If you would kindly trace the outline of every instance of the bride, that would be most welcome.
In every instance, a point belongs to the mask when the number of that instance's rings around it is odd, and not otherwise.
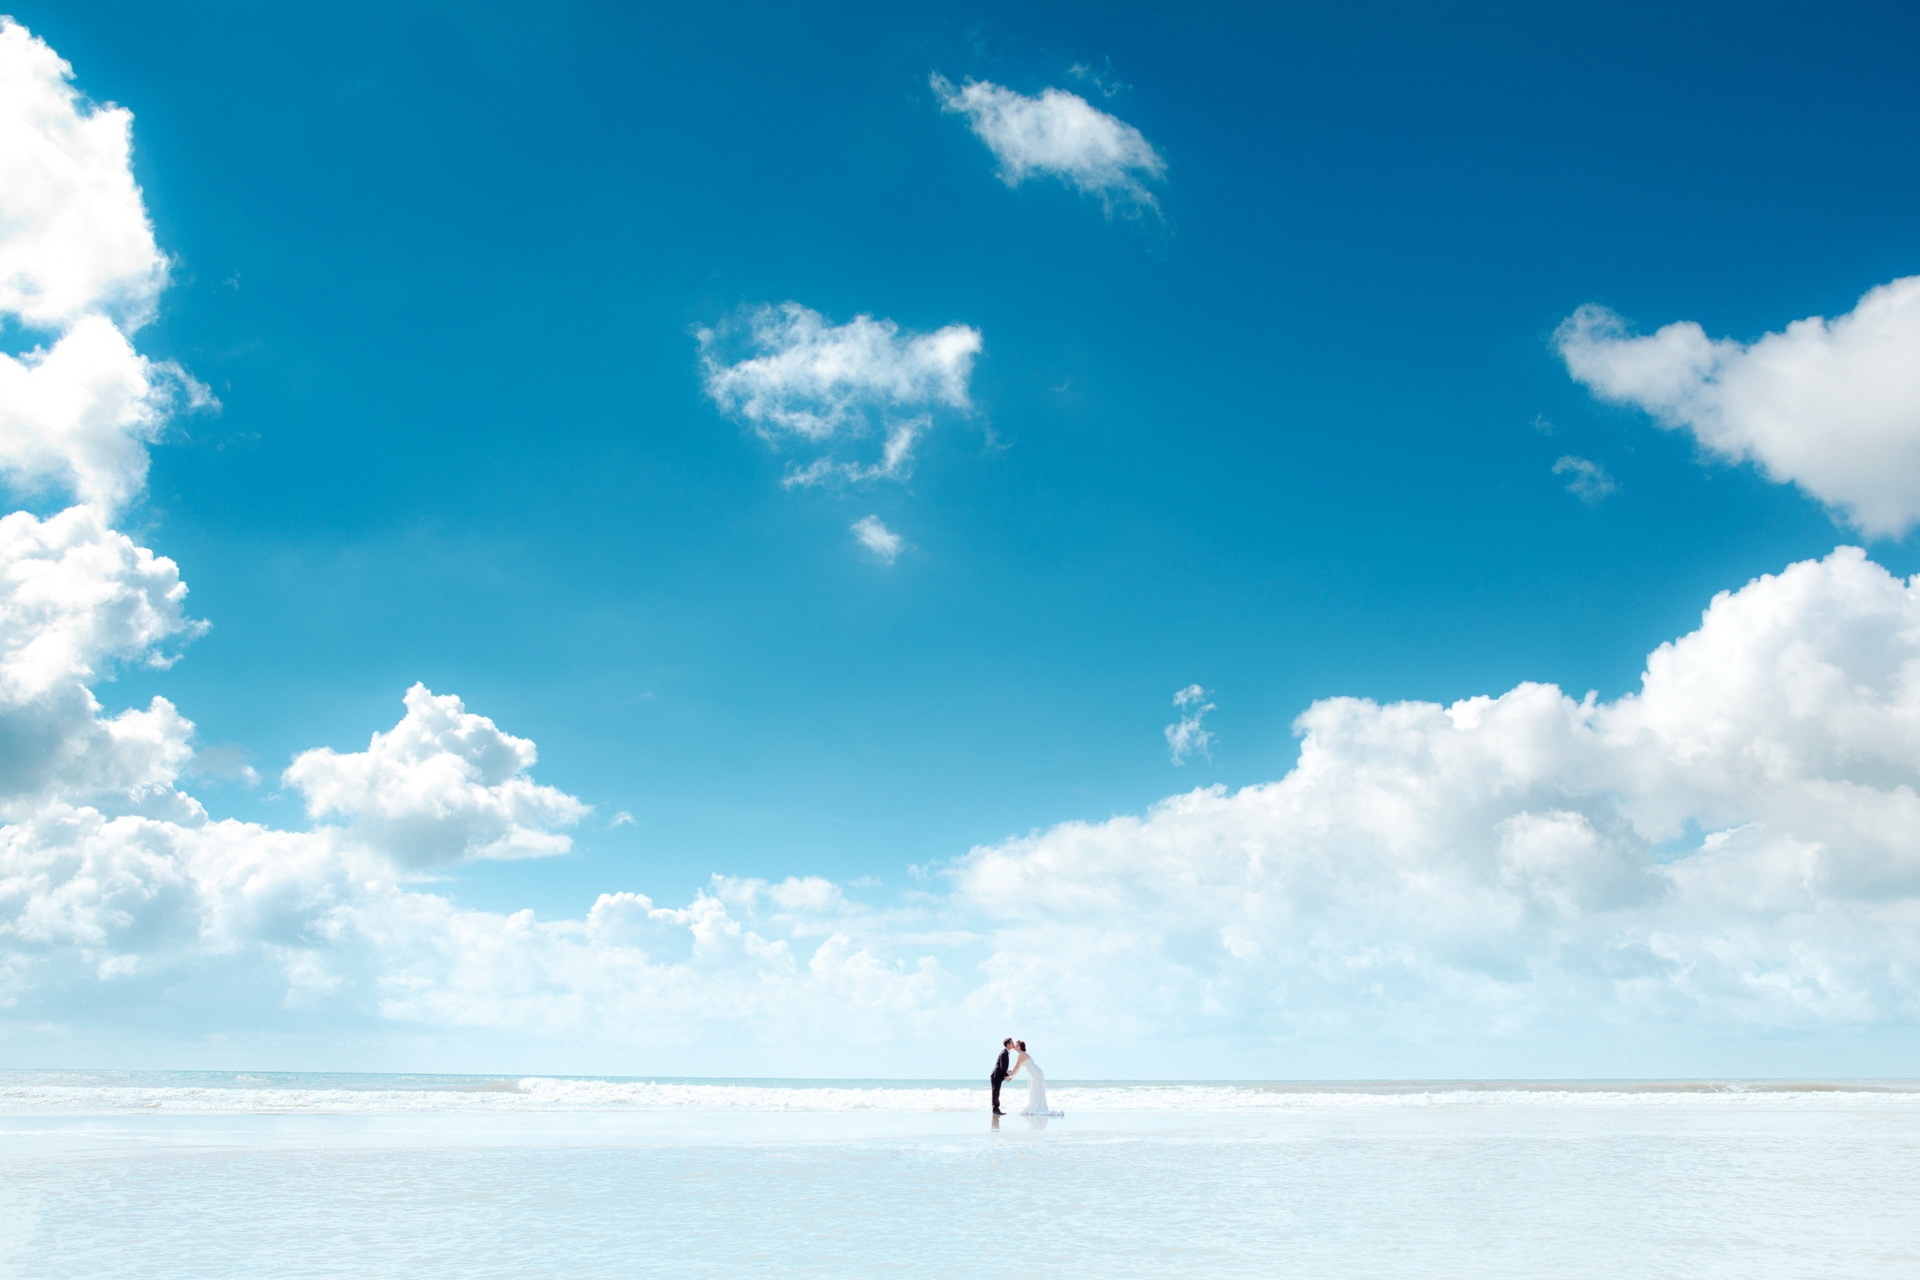
[[[1028,1099],[1019,1114],[1027,1116],[1063,1116],[1064,1112],[1050,1110],[1045,1085],[1045,1073],[1027,1052],[1025,1042],[1021,1040],[1014,1043],[1019,1056],[1009,1076],[1017,1076],[1022,1070],[1026,1071],[1030,1082]]]

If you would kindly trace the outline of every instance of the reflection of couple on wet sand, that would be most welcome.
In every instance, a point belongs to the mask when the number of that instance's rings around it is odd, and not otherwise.
[[[1046,1092],[1044,1072],[1028,1053],[1026,1043],[1009,1038],[1005,1039],[989,1079],[991,1092],[991,1109],[994,1116],[1004,1115],[1001,1109],[1001,1090],[1004,1082],[1024,1070],[1029,1081],[1029,1095],[1019,1114],[1029,1116],[1059,1116],[1065,1113],[1051,1110]]]

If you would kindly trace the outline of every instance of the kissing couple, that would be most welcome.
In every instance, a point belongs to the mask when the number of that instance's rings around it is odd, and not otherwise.
[[[1009,1037],[1003,1040],[1001,1050],[989,1078],[992,1115],[999,1116],[1004,1114],[1001,1109],[1001,1090],[1004,1082],[1024,1070],[1029,1080],[1029,1095],[1020,1114],[1027,1116],[1059,1116],[1065,1113],[1050,1110],[1046,1092],[1044,1072],[1028,1053],[1026,1043]],[[1008,1061],[1017,1054],[1010,1066]]]

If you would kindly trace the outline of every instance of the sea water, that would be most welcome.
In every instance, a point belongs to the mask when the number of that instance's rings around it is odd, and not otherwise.
[[[989,1118],[983,1084],[145,1073],[0,1072],[0,1274],[25,1277],[1169,1277],[1911,1277],[1920,1274],[1920,1084],[1913,1082],[1225,1084],[1050,1084],[1059,1119]]]

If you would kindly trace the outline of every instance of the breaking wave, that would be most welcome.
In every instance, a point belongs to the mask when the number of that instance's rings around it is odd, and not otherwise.
[[[181,1072],[103,1073],[0,1071],[0,1113],[357,1113],[370,1114],[541,1112],[866,1112],[931,1113],[979,1111],[986,1103],[984,1085],[958,1082],[776,1081]],[[1282,1113],[1346,1108],[1727,1105],[1920,1108],[1920,1081],[1684,1081],[1410,1082],[1214,1083],[1138,1082],[1061,1083],[1049,1087],[1055,1106],[1071,1114],[1130,1113]]]

